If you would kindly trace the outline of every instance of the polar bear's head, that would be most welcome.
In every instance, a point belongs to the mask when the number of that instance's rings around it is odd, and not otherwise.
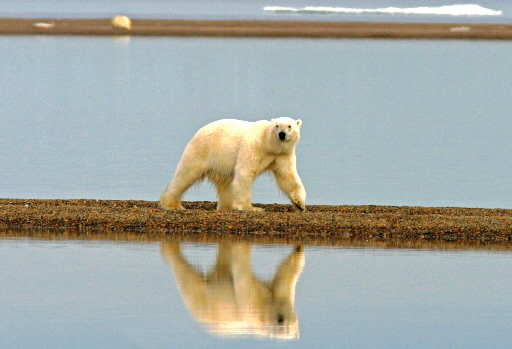
[[[271,125],[273,134],[278,141],[296,143],[300,138],[300,128],[302,124],[302,120],[295,120],[291,118],[287,117],[282,117],[271,120]]]

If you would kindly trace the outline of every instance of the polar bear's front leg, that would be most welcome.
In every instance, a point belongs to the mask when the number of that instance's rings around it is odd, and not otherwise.
[[[242,171],[236,170],[235,175],[233,181],[231,185],[231,191],[233,199],[232,209],[237,210],[261,211],[264,209],[253,207],[251,202],[252,198],[252,185],[256,175],[249,174],[251,173],[247,171]]]
[[[306,193],[303,185],[298,175],[288,175],[276,174],[276,180],[281,190],[287,194],[290,200],[299,210],[304,211],[306,210],[305,199],[306,201]]]
[[[294,158],[281,158],[276,160],[272,169],[276,179],[276,181],[282,191],[288,196],[290,200],[296,207],[302,211],[306,211],[305,199],[306,201],[306,192],[301,180],[296,170]]]

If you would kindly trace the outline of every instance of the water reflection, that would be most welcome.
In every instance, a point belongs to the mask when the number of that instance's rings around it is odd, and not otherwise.
[[[162,243],[162,255],[171,267],[180,293],[185,304],[195,319],[204,325],[210,332],[222,336],[233,336],[248,335],[258,337],[267,337],[283,339],[299,339],[299,324],[294,305],[296,284],[305,264],[304,249],[302,245],[296,245],[288,256],[276,269],[273,280],[267,282],[256,278],[251,265],[251,245],[244,243],[236,243],[224,242],[219,244],[215,263],[208,273],[201,272],[187,261],[178,242]]]

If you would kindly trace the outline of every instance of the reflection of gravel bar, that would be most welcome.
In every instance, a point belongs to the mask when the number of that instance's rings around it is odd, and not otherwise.
[[[214,210],[215,203],[207,202],[185,202],[184,206],[190,208],[182,212],[168,212],[159,208],[156,202],[138,201],[55,200],[0,199],[0,230],[15,230],[52,229],[86,234],[90,232],[131,232],[156,237],[180,235],[196,236],[201,235],[247,237],[273,237],[277,239],[304,239],[308,240],[323,239],[337,240],[356,239],[401,239],[451,241],[471,241],[501,243],[512,243],[512,210],[495,209],[438,208],[366,206],[309,206],[308,211],[303,213],[294,211],[290,205],[257,205],[264,208],[266,212],[226,212],[220,213]]]
[[[407,39],[495,39],[508,40],[512,39],[512,25],[490,24],[444,24],[422,23],[386,23],[364,22],[322,22],[300,21],[266,21],[212,20],[132,20],[130,29],[113,28],[111,19],[28,19],[0,18],[0,34],[23,34],[84,35],[128,35],[169,36],[217,36],[240,37],[293,37],[316,38],[384,38]]]

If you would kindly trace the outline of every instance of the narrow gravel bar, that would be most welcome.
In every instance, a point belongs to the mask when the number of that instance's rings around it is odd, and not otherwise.
[[[247,238],[262,237],[281,241],[292,240],[310,241],[319,240],[340,241],[349,239],[390,241],[394,240],[449,241],[508,244],[512,243],[512,210],[498,209],[369,206],[309,206],[306,212],[295,211],[290,205],[273,204],[256,206],[264,208],[265,212],[216,212],[214,202],[183,202],[187,210],[178,212],[162,210],[156,202],[140,201],[78,200],[44,200],[0,199],[0,230],[7,231],[51,230],[72,232],[76,234],[89,234],[94,232],[111,233],[130,233],[155,238],[161,238],[182,236],[235,237]]]

